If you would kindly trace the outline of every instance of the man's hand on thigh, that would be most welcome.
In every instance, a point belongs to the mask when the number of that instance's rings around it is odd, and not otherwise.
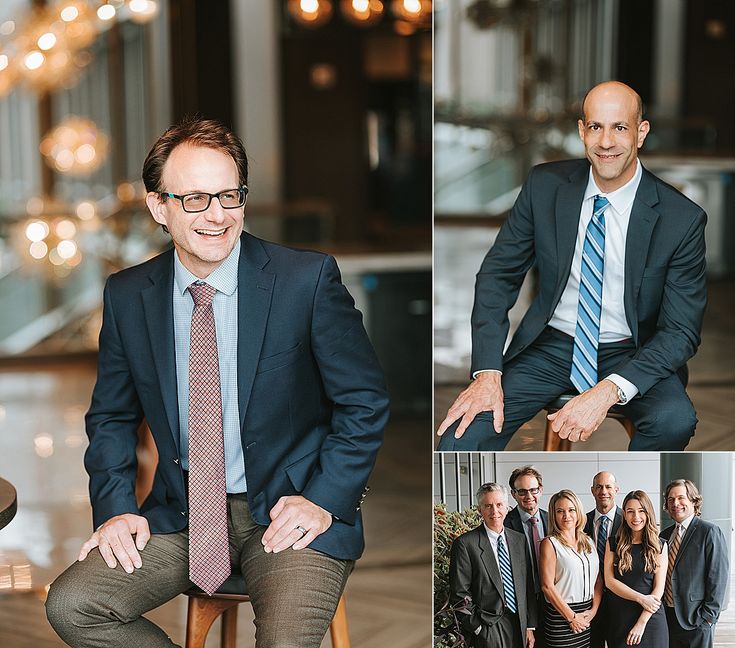
[[[552,430],[563,439],[568,439],[573,442],[588,440],[592,434],[601,424],[605,418],[608,411],[618,400],[617,385],[606,379],[572,399],[560,410],[546,417],[552,422]]]
[[[93,548],[98,547],[100,553],[108,567],[115,568],[118,561],[127,573],[132,573],[134,569],[142,567],[142,560],[139,553],[146,545],[150,537],[150,532],[147,518],[133,514],[124,514],[111,518],[103,523],[82,546],[78,559],[82,562]]]
[[[271,523],[266,530],[261,540],[266,552],[277,553],[290,547],[296,550],[305,548],[319,535],[325,532],[333,522],[331,514],[302,496],[285,496],[280,498],[270,512]]]
[[[501,381],[502,375],[495,371],[486,371],[478,374],[470,384],[457,398],[448,411],[447,415],[438,428],[437,433],[441,437],[456,420],[462,419],[454,434],[455,438],[460,438],[475,418],[480,412],[493,411],[493,425],[495,432],[499,434],[502,430],[504,419],[504,398]]]

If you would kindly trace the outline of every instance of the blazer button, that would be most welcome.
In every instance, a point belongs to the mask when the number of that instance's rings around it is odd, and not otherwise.
[[[179,459],[174,457],[173,462],[178,465],[179,463]]]
[[[185,517],[186,516],[186,512],[184,511],[179,512],[181,513],[181,515]]]

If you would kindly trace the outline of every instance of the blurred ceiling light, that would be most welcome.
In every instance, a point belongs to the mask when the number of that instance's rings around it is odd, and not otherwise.
[[[159,7],[155,0],[131,0],[128,4],[128,8],[130,12],[130,17],[134,22],[141,23],[147,22],[155,17],[158,12]]]
[[[395,16],[400,19],[406,20],[411,22],[430,23],[431,17],[432,4],[431,0],[393,0],[392,9]]]
[[[333,12],[333,8],[331,0],[288,0],[288,10],[293,19],[300,25],[311,28],[318,27],[328,22]]]
[[[118,199],[123,202],[129,202],[134,200],[136,195],[135,187],[132,183],[124,182],[119,184],[116,191]]]
[[[9,20],[0,24],[0,35],[7,36],[12,34],[15,30],[16,25],[14,21]]]
[[[78,204],[76,208],[76,213],[77,217],[81,220],[86,221],[93,219],[95,215],[96,211],[95,205],[92,203],[87,201],[83,201]]]
[[[75,5],[71,4],[65,7],[60,11],[60,16],[64,22],[71,22],[75,20],[79,15],[79,11]]]
[[[62,239],[71,239],[76,233],[76,227],[72,221],[68,219],[60,219],[55,225],[55,232],[58,237]]]
[[[34,438],[34,449],[37,455],[42,458],[50,457],[53,453],[53,437],[48,433],[39,433]]]
[[[51,32],[46,32],[40,36],[37,41],[37,44],[40,49],[45,51],[51,49],[57,42],[57,38],[55,34]]]
[[[25,66],[30,70],[35,70],[39,68],[45,62],[45,58],[43,54],[37,50],[33,50],[25,56],[24,61]]]
[[[377,23],[382,17],[384,10],[384,6],[382,0],[341,0],[341,6],[342,14],[349,21],[360,26],[369,26]]]
[[[75,175],[87,175],[99,167],[106,157],[108,144],[108,137],[90,120],[78,117],[69,117],[44,136],[40,146],[41,153],[45,156],[47,163],[60,172]]]
[[[97,15],[100,20],[106,21],[110,20],[116,16],[116,10],[114,6],[110,4],[105,4],[98,8]]]
[[[72,258],[76,254],[77,250],[77,246],[75,242],[71,240],[63,240],[58,243],[56,249],[59,256],[65,261]]]
[[[39,260],[44,258],[48,252],[48,247],[45,242],[41,241],[36,241],[31,244],[29,251],[31,256],[35,259]]]
[[[38,216],[43,213],[45,207],[43,199],[37,196],[34,196],[29,199],[26,204],[26,211],[28,215],[34,216]]]
[[[1,71],[5,70],[8,66],[9,65],[9,61],[8,56],[4,54],[0,54],[0,71]]]
[[[25,232],[26,237],[29,241],[36,242],[40,242],[48,236],[50,232],[49,226],[43,221],[32,221],[27,226]]]
[[[53,248],[49,253],[48,257],[50,262],[55,266],[60,266],[64,264],[65,260],[59,253],[58,248]]]

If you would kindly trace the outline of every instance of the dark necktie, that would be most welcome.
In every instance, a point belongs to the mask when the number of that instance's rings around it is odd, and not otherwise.
[[[679,524],[677,524],[672,535],[668,555],[668,563],[664,594],[664,602],[668,607],[673,607],[673,595],[671,579],[673,570],[683,535],[683,527]]]
[[[572,382],[580,393],[594,386],[598,381],[598,353],[602,300],[605,240],[605,223],[604,212],[609,205],[608,199],[597,195],[594,200],[593,214],[587,228],[583,246],[579,293],[578,310],[570,377]]]
[[[541,540],[540,539],[538,527],[538,519],[534,516],[529,517],[529,522],[531,526],[532,536],[532,540],[534,563],[534,568],[536,575],[538,570],[539,556],[539,548]]]
[[[604,566],[604,559],[607,537],[608,539],[608,529],[609,519],[606,515],[600,518],[597,540],[597,550],[599,558],[600,568],[600,572],[602,573]]]
[[[217,290],[203,283],[193,283],[188,289],[194,301],[194,308],[191,325],[189,367],[189,416],[188,425],[189,447],[189,579],[208,594],[214,593],[230,573],[227,516],[226,485],[220,380],[216,332],[212,301]]]

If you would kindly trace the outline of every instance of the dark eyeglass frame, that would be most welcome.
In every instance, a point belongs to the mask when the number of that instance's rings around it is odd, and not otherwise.
[[[540,487],[536,488],[526,489],[512,489],[512,492],[517,494],[522,497],[524,497],[530,494],[533,495],[537,495],[540,491]]]
[[[243,185],[237,188],[223,190],[215,194],[201,191],[187,193],[187,194],[180,195],[169,192],[158,192],[162,198],[174,198],[179,200],[183,210],[187,213],[199,213],[205,211],[210,207],[212,199],[216,197],[222,209],[234,209],[242,207],[246,204],[249,191],[247,185]],[[208,196],[207,204],[203,208],[197,209],[187,209],[185,202],[190,196]],[[241,202],[237,205],[230,206],[228,207],[222,204],[221,195],[234,192],[241,193]]]

